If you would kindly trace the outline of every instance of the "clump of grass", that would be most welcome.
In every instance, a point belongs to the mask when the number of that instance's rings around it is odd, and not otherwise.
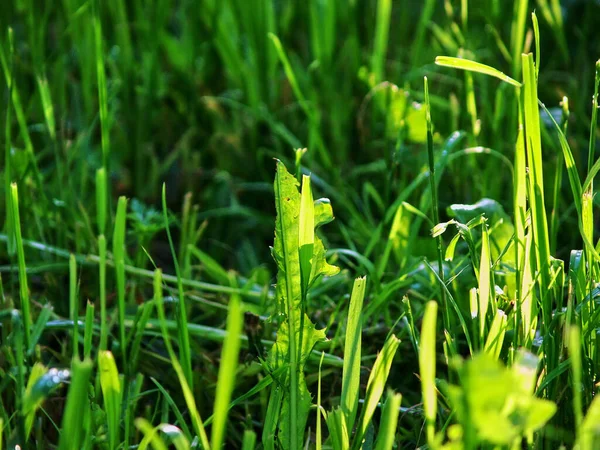
[[[381,0],[286,2],[273,1],[109,3],[66,0],[61,9],[15,1],[0,12],[3,141],[0,257],[0,448],[144,448],[385,449],[426,446],[433,449],[518,448],[596,448],[599,406],[596,396],[600,358],[597,340],[600,261],[594,215],[600,61],[596,65],[594,23],[599,11],[593,2],[540,1],[529,22],[530,2],[519,0],[510,8],[495,0],[484,8],[475,2]],[[543,57],[555,45],[562,57]],[[271,160],[277,159],[274,184]]]

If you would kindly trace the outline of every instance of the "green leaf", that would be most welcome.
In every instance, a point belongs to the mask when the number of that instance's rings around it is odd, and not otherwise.
[[[392,450],[394,446],[396,431],[402,396],[389,391],[385,404],[383,406],[381,423],[378,434],[375,446],[375,450]]]
[[[594,450],[594,443],[600,439],[600,396],[596,395],[591,404],[580,428],[576,443],[576,449],[578,445],[579,450]]]
[[[98,363],[100,374],[100,381],[104,402],[104,408],[106,412],[109,434],[110,449],[116,449],[119,442],[119,428],[121,405],[121,384],[115,361],[111,352],[102,350],[99,354]]]
[[[239,295],[235,294],[231,296],[229,304],[227,320],[227,335],[224,341],[219,369],[217,388],[214,405],[214,415],[211,439],[211,444],[213,449],[220,449],[223,445],[228,412],[232,393],[235,386],[235,375],[237,370],[239,353],[241,342],[241,335],[243,323],[243,317],[242,304]],[[236,282],[232,275],[232,282]]]
[[[432,445],[435,433],[435,422],[437,411],[437,405],[435,381],[436,367],[436,325],[438,304],[434,301],[431,301],[426,304],[421,332],[419,358],[419,365],[422,389],[423,403],[425,413],[427,433],[427,439],[430,445]]]
[[[326,418],[327,425],[329,432],[332,445],[334,450],[346,450],[350,448],[349,437],[349,433],[344,414],[342,410],[338,407],[329,413]]]
[[[359,396],[360,380],[361,349],[362,335],[362,321],[361,314],[365,294],[366,282],[366,277],[355,279],[351,297],[345,335],[344,360],[343,364],[342,383],[341,408],[344,413],[347,425],[349,429],[353,429],[355,418],[357,413]]]
[[[66,403],[65,411],[63,417],[59,443],[59,450],[70,450],[75,448],[79,449],[84,439],[84,432],[83,425],[85,416],[84,412],[89,409],[88,391],[89,381],[93,367],[92,362],[88,359],[82,361],[74,360],[72,366],[72,378]]]
[[[23,413],[26,415],[25,424],[26,437],[30,435],[33,425],[36,413],[50,393],[70,377],[70,370],[60,370],[53,368],[48,371],[42,363],[36,363],[31,369],[25,392],[23,407]]]
[[[396,336],[392,334],[387,339],[373,366],[367,385],[364,404],[354,439],[352,449],[357,450],[362,446],[365,434],[380,400],[390,371],[391,365],[400,341]]]
[[[309,192],[310,183],[306,178],[302,197],[298,190],[298,181],[290,174],[282,163],[278,161],[274,187],[277,213],[274,244],[272,252],[278,268],[276,295],[277,304],[285,319],[279,328],[276,341],[270,352],[269,359],[271,366],[276,369],[285,365],[289,366],[286,376],[280,382],[289,394],[284,396],[279,417],[279,438],[284,448],[298,449],[302,446],[306,424],[311,403],[311,397],[307,389],[303,371],[304,364],[317,341],[325,340],[324,330],[317,330],[307,315],[303,313],[303,287],[308,288],[321,275],[334,275],[340,270],[325,261],[325,251],[322,241],[314,233],[315,226],[331,221],[333,217],[331,209],[326,202],[320,201],[315,205]],[[313,239],[312,258],[309,278],[303,283],[301,258],[306,264],[307,255],[301,253],[301,247],[310,246]],[[273,419],[278,416],[277,412],[271,410]]]
[[[521,83],[511,78],[502,72],[489,66],[473,61],[461,58],[442,56],[437,56],[435,62],[438,65],[458,69],[480,73],[495,77],[499,79],[520,88]]]
[[[462,427],[465,448],[478,448],[484,443],[499,445],[512,445],[516,440],[527,436],[544,425],[556,411],[556,406],[553,402],[536,398],[533,393],[536,376],[538,359],[532,354],[524,352],[517,356],[515,364],[510,368],[506,368],[496,359],[485,353],[478,354],[468,361],[459,365],[460,386],[449,386],[447,395],[456,411],[458,421]]]

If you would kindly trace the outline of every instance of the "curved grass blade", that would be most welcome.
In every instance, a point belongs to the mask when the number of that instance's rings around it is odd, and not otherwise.
[[[521,87],[521,83],[508,76],[502,72],[490,66],[470,60],[460,58],[445,56],[438,56],[435,60],[436,64],[441,66],[485,74],[497,78],[514,86]]]

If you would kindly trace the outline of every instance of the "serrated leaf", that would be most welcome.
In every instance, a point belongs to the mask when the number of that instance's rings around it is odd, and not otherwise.
[[[285,318],[278,330],[277,339],[270,352],[269,361],[274,370],[288,364],[289,370],[279,381],[285,388],[286,394],[282,400],[279,417],[278,436],[283,448],[301,448],[311,403],[311,396],[307,389],[303,371],[305,361],[317,342],[325,339],[324,330],[317,330],[304,311],[303,299],[308,289],[320,275],[335,275],[340,269],[327,263],[325,257],[326,252],[322,241],[314,232],[315,227],[331,221],[333,216],[330,204],[322,199],[313,203],[309,178],[304,178],[302,197],[298,189],[299,184],[295,177],[290,174],[282,163],[278,161],[274,186],[277,215],[275,230],[275,239],[272,253],[278,267],[276,296],[278,308]],[[310,275],[307,280],[302,274],[308,272],[310,266]]]

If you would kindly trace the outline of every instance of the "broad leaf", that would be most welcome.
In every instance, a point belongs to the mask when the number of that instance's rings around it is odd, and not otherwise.
[[[278,385],[284,386],[284,396],[280,406],[278,430],[278,437],[284,449],[301,447],[304,439],[304,433],[312,400],[306,386],[303,370],[306,359],[317,342],[325,339],[325,331],[317,329],[304,312],[307,291],[317,278],[322,275],[334,276],[339,270],[325,261],[325,249],[321,240],[314,232],[314,228],[333,220],[332,208],[327,201],[321,200],[313,203],[309,178],[304,179],[302,197],[298,189],[299,183],[287,170],[279,160],[274,186],[277,213],[274,244],[272,252],[278,268],[276,298],[279,313],[285,318],[278,331],[277,339],[270,352],[269,359],[271,367],[275,370],[285,365],[289,366],[284,377],[280,377]],[[302,273],[307,273],[310,267],[310,275],[303,280]],[[275,418],[278,411],[271,411]]]

